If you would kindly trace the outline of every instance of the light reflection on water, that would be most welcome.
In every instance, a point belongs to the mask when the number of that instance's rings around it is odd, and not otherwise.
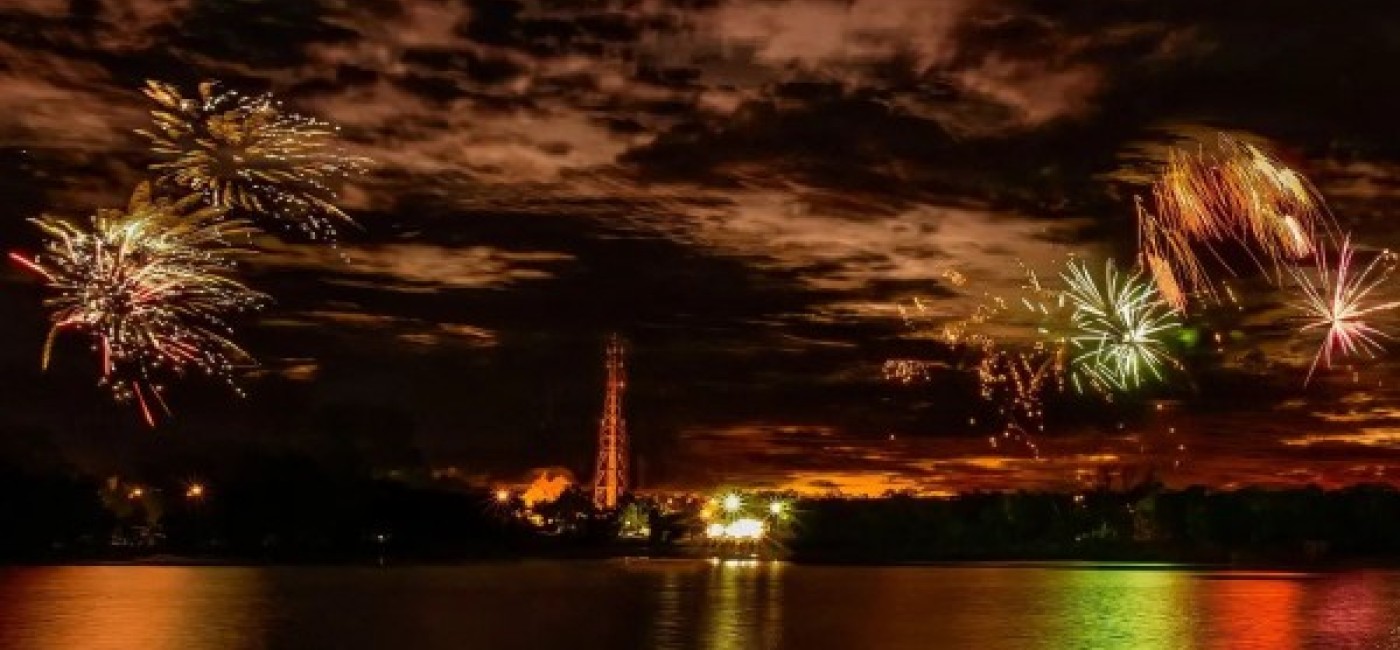
[[[1260,649],[1400,648],[1400,573],[1373,571],[1303,574],[1188,571],[1148,567],[815,567],[753,562],[615,561],[611,562],[535,562],[411,568],[50,567],[0,570],[0,648],[22,650],[235,650],[269,648],[581,648],[687,650],[1002,648]]]
[[[710,650],[765,650],[778,648],[781,630],[781,563],[732,562],[713,562],[708,576],[713,586],[705,590],[709,594],[710,607],[706,608],[703,627],[704,639],[702,646]],[[684,639],[675,647],[685,647]]]
[[[261,571],[249,568],[105,567],[58,567],[0,571],[0,648],[69,649],[141,648],[145,650],[231,650],[258,647],[256,636],[265,617]]]

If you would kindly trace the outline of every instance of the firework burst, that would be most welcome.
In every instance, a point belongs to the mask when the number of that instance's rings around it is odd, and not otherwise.
[[[1332,366],[1334,355],[1351,356],[1362,354],[1373,357],[1383,349],[1379,339],[1389,339],[1388,335],[1367,322],[1369,318],[1400,307],[1400,302],[1370,303],[1371,294],[1387,280],[1395,265],[1395,255],[1388,250],[1375,257],[1358,273],[1354,264],[1355,250],[1347,237],[1342,241],[1334,268],[1329,266],[1324,256],[1320,256],[1316,281],[1302,271],[1294,270],[1293,274],[1302,298],[1295,306],[1305,314],[1307,321],[1299,332],[1323,331],[1323,340],[1311,364],[1304,383],[1308,383],[1320,363],[1328,368]]]
[[[120,401],[136,400],[147,422],[154,425],[152,402],[164,409],[162,380],[195,372],[230,380],[235,367],[252,364],[248,354],[232,340],[225,316],[258,308],[265,297],[230,278],[230,255],[240,251],[229,239],[250,235],[246,222],[223,220],[222,209],[203,205],[197,195],[178,201],[152,198],[149,184],[138,186],[125,210],[101,210],[85,225],[49,216],[31,220],[48,237],[41,253],[30,258],[13,252],[10,258],[43,278],[55,295],[45,301],[52,325],[43,349],[42,364],[47,369],[54,344],[61,334],[74,333],[90,338],[100,356],[101,383]]]
[[[1103,275],[1097,278],[1083,261],[1071,261],[1062,277],[1067,286],[1065,296],[1074,306],[1072,321],[1075,331],[1068,340],[1075,351],[1070,363],[1074,382],[1081,391],[1089,388],[1106,392],[1132,390],[1151,380],[1162,380],[1164,367],[1178,365],[1162,336],[1179,327],[1178,321],[1152,284],[1142,280],[1140,274],[1125,275],[1110,261],[1105,263]]]
[[[1243,143],[1221,134],[1214,146],[1201,146],[1194,152],[1173,149],[1153,185],[1150,206],[1138,204],[1139,242],[1142,265],[1149,270],[1164,300],[1177,311],[1185,310],[1189,293],[1197,292],[1212,298],[1217,294],[1202,251],[1231,271],[1216,247],[1230,242],[1241,247],[1261,270],[1280,282],[1287,263],[1308,257],[1316,251],[1318,238],[1335,232],[1335,224],[1322,198],[1303,176],[1252,145]]]
[[[137,131],[150,141],[152,152],[161,160],[150,167],[158,174],[159,183],[199,194],[211,205],[277,220],[315,238],[334,239],[339,224],[354,223],[335,203],[335,184],[368,168],[366,159],[340,153],[333,144],[339,130],[326,122],[287,112],[269,95],[245,96],[232,91],[220,92],[212,81],[199,85],[197,98],[187,98],[173,85],[148,80],[144,93],[158,105],[152,112],[153,129]]]

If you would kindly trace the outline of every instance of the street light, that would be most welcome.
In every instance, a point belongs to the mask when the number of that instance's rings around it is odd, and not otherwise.
[[[732,493],[723,497],[722,504],[726,512],[734,513],[740,510],[743,506],[743,497],[736,493]]]

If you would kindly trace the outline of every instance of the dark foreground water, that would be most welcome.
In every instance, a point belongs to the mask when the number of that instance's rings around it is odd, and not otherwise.
[[[1085,648],[1177,649],[1400,648],[1400,573],[1370,571],[1318,574],[1197,571],[1141,567],[1004,567],[854,568],[732,563],[618,561],[600,562],[535,562],[452,567],[392,568],[61,567],[0,569],[0,648],[40,650],[172,650],[417,648],[486,650],[499,648],[596,649],[766,649],[838,650]]]

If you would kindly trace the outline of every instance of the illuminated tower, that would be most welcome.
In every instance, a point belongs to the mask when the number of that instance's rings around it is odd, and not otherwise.
[[[598,453],[593,486],[593,498],[596,508],[609,510],[615,509],[627,488],[628,456],[626,429],[622,413],[622,395],[626,385],[623,344],[620,338],[615,334],[610,337],[606,352],[606,362],[607,376],[605,397],[598,438]]]

